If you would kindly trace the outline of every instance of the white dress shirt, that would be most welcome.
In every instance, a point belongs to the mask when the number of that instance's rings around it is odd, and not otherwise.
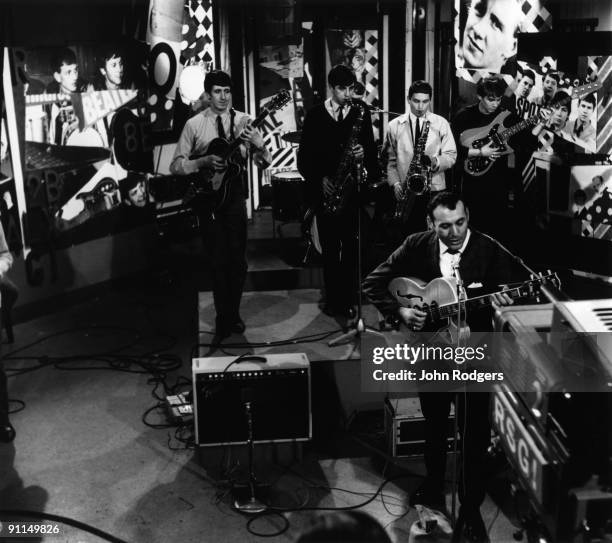
[[[325,101],[325,107],[327,111],[333,119],[337,121],[340,110],[342,110],[343,119],[345,119],[349,112],[351,108],[348,104],[341,106],[335,102],[330,98]]]
[[[453,267],[459,264],[462,255],[469,241],[472,232],[468,229],[466,237],[461,247],[457,253],[448,253],[448,247],[440,240],[438,240],[439,246],[439,254],[440,252],[439,261],[440,269],[443,277],[448,278],[455,278],[455,273]]]

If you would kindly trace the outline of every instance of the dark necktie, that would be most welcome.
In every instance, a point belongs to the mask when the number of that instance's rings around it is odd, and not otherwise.
[[[338,109],[337,123],[338,122],[342,122],[344,118],[343,113],[343,108],[341,105]]]
[[[575,135],[579,138],[583,130],[584,126],[585,125],[576,123],[575,130]]]
[[[217,126],[218,136],[221,138],[226,139],[226,137],[222,119],[220,115],[217,115],[216,122],[217,122]]]
[[[460,254],[460,251],[455,249],[448,248],[446,251],[447,254],[454,255]]]
[[[420,137],[420,126],[419,119],[417,116],[416,120],[415,139],[415,144],[419,141]]]

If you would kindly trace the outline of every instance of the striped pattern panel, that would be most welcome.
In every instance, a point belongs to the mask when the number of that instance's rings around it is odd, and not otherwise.
[[[598,92],[597,109],[597,125],[598,127],[596,148],[598,153],[609,154],[612,150],[612,56],[598,57],[589,60],[589,67],[593,61],[597,69],[597,78],[601,82],[602,86]]]

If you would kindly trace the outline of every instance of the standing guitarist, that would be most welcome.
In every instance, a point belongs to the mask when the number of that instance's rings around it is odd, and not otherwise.
[[[519,275],[512,272],[517,266],[493,239],[469,228],[469,213],[462,200],[455,194],[444,191],[435,195],[426,207],[431,230],[413,234],[364,280],[364,292],[388,321],[401,322],[413,330],[422,330],[426,321],[426,313],[414,307],[403,307],[387,288],[393,278],[412,276],[426,282],[438,277],[457,278],[454,268],[458,267],[468,297],[477,296],[499,290],[498,285],[509,283]],[[490,438],[489,409],[489,395],[483,392],[459,393],[459,404],[456,409],[462,440],[462,472],[459,478],[459,495],[461,506],[456,530],[468,541],[489,541],[479,508],[485,497],[484,467]],[[455,394],[448,392],[418,392],[425,421],[425,449],[424,453],[427,475],[423,484],[410,498],[411,506],[421,504],[441,511],[445,510],[444,488],[449,410]],[[472,330],[491,331],[491,311],[469,313],[467,321]],[[493,302],[501,305],[511,305],[512,299],[502,291],[491,294]]]
[[[460,111],[451,122],[458,148],[457,174],[460,181],[460,193],[471,211],[470,221],[475,227],[505,241],[507,234],[506,229],[509,222],[508,211],[509,191],[514,188],[515,172],[512,155],[502,156],[498,148],[491,142],[480,148],[467,147],[461,143],[461,135],[467,130],[489,125],[505,109],[501,102],[507,85],[499,75],[480,79],[477,85],[478,102]],[[466,171],[466,159],[490,159],[493,163],[488,171],[481,175],[472,175]],[[520,121],[517,115],[510,113],[505,119],[504,123],[506,127],[514,125]],[[517,135],[509,139],[508,143],[514,150],[520,141]],[[500,130],[505,128],[501,125]]]
[[[247,216],[245,200],[248,195],[246,176],[240,175],[230,181],[226,202],[222,208],[212,213],[204,201],[197,206],[201,226],[210,224],[209,241],[213,275],[213,293],[216,312],[216,326],[215,341],[219,341],[233,333],[242,333],[246,327],[240,316],[239,308],[247,270],[246,250],[247,228]],[[256,165],[261,168],[267,167],[271,159],[260,131],[250,125],[250,117],[245,113],[232,109],[232,84],[230,75],[217,69],[207,74],[204,83],[204,91],[210,106],[188,120],[180,136],[170,168],[172,173],[180,175],[196,174],[204,168],[222,172],[227,166],[220,156],[212,154],[204,156],[210,143],[217,138],[232,140],[239,137],[244,143],[240,153],[243,160],[248,156],[246,151],[250,151]]]

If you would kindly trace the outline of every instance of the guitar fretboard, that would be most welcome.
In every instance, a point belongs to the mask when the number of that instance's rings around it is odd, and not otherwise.
[[[493,294],[488,294],[461,301],[461,312],[478,310],[487,308],[492,306],[493,301],[491,297]],[[449,318],[458,314],[460,308],[459,303],[450,303],[438,307],[437,311],[439,318]],[[498,291],[507,295],[512,299],[519,299],[529,295],[532,291],[525,285],[521,285],[521,286],[502,291]]]
[[[538,122],[539,116],[535,115],[516,124],[506,129],[499,134],[502,139],[506,140],[521,131]]]

